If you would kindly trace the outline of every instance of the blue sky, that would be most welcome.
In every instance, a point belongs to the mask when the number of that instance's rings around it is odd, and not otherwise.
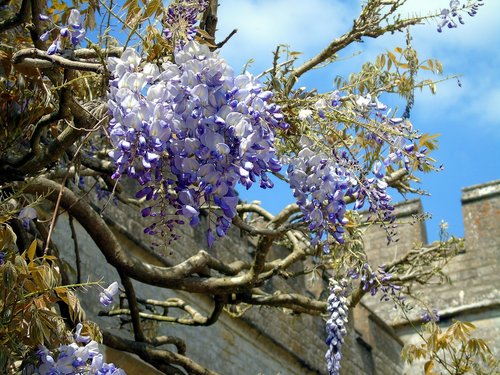
[[[450,234],[463,236],[463,227],[460,198],[461,188],[494,180],[500,178],[500,85],[500,44],[497,39],[500,34],[500,0],[485,0],[476,17],[464,16],[466,24],[456,29],[445,29],[441,34],[437,33],[435,23],[424,24],[413,29],[413,46],[419,53],[420,58],[437,58],[443,63],[445,74],[461,74],[462,88],[458,87],[455,79],[439,85],[437,95],[433,96],[426,90],[422,93],[417,93],[411,119],[415,128],[425,132],[441,134],[439,150],[433,154],[445,167],[444,171],[424,175],[421,186],[433,195],[422,198],[425,211],[433,215],[427,225],[429,241],[437,240],[440,220],[448,221]],[[237,28],[238,32],[224,47],[221,53],[237,72],[251,57],[255,60],[250,69],[251,73],[258,74],[271,66],[272,54],[278,44],[282,43],[290,45],[292,50],[303,52],[306,59],[311,57],[322,49],[332,39],[347,31],[358,13],[361,1],[332,0],[222,0],[219,12],[219,23],[218,40],[224,38],[232,29]],[[363,43],[357,43],[339,57],[356,56],[334,63],[325,69],[311,72],[304,76],[299,85],[317,89],[321,92],[333,90],[333,77],[358,71],[363,62],[372,60],[377,54],[397,46],[404,46],[404,34],[399,34],[377,39],[368,39]],[[293,200],[291,193],[285,186],[267,192],[254,187],[248,192],[241,192],[243,199],[262,201],[263,207],[275,212]],[[446,0],[409,0],[401,14],[426,14],[449,4]],[[404,199],[395,193],[396,201]]]

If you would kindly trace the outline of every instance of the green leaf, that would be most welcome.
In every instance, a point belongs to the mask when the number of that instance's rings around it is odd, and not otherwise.
[[[433,71],[435,70],[434,63],[432,59],[429,59],[427,62],[429,68]]]
[[[162,5],[160,1],[156,0],[151,0],[147,5],[143,16],[146,18],[148,18],[157,13]]]
[[[438,73],[441,74],[443,72],[443,68],[441,63],[437,60],[435,60],[436,68]]]

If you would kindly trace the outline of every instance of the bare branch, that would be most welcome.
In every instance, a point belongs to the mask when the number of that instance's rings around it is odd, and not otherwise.
[[[364,37],[376,38],[383,35],[388,32],[394,33],[396,31],[400,31],[409,26],[417,24],[423,20],[419,17],[402,20],[398,20],[384,27],[380,27],[380,16],[375,15],[381,10],[379,5],[370,6],[370,2],[363,9],[360,15],[354,22],[352,29],[340,37],[334,40],[323,50],[320,53],[292,71],[288,79],[285,89],[285,94],[289,93],[300,76],[322,63],[331,58],[338,52],[354,42],[359,42]],[[388,11],[392,14],[395,10]]]
[[[273,219],[273,215],[258,204],[254,203],[251,203],[247,204],[239,204],[236,209],[238,213],[253,212],[258,214],[264,218],[269,221]]]
[[[98,172],[110,175],[114,173],[116,169],[113,165],[111,161],[107,160],[102,160],[98,158],[94,157],[89,157],[83,153],[79,153],[77,157],[81,164],[88,168]],[[76,148],[71,146],[68,150],[68,153],[72,159],[76,157]]]
[[[203,14],[200,23],[200,29],[204,30],[209,35],[215,40],[215,35],[217,28],[217,24],[218,20],[217,15],[218,9],[219,3],[218,5],[218,0],[209,0],[209,4]]]
[[[260,256],[255,256],[259,260],[254,267],[254,270],[244,274],[231,277],[212,277],[192,276],[197,273],[202,273],[208,267],[212,267],[233,273],[239,267],[243,267],[242,262],[227,266],[210,256],[207,252],[202,250],[188,259],[172,267],[161,267],[146,263],[124,251],[113,233],[102,218],[84,201],[80,199],[73,192],[57,183],[42,177],[30,181],[24,188],[25,193],[43,195],[46,199],[56,202],[61,190],[60,205],[71,215],[75,217],[87,232],[91,234],[94,241],[110,265],[139,281],[149,284],[174,289],[179,289],[193,292],[215,294],[224,294],[245,289],[257,283],[258,271],[261,267]],[[267,246],[263,248],[268,251]]]
[[[68,220],[71,232],[71,235],[73,240],[75,256],[76,272],[77,276],[76,281],[77,285],[81,283],[81,267],[80,250],[79,250],[77,234],[74,224],[73,216],[69,215]]]
[[[62,131],[57,138],[52,141],[49,145],[45,147],[43,152],[28,161],[19,168],[24,173],[29,174],[34,173],[44,168],[50,164],[57,162],[64,153],[81,137],[87,133],[87,129],[89,130],[99,125],[99,122],[87,111],[73,99],[69,97],[68,104],[75,123],[80,129],[72,127],[68,127]]]
[[[106,49],[101,49],[97,48],[79,48],[74,51],[74,57],[81,59],[93,59],[97,58],[101,56],[112,57],[120,57],[123,52],[123,47],[110,47]]]
[[[219,49],[223,47],[237,32],[238,31],[237,29],[233,29],[222,41],[217,43],[216,45]]]
[[[298,313],[305,313],[313,315],[318,315],[326,312],[327,304],[325,301],[318,301],[299,294],[291,293],[284,293],[278,292],[271,295],[269,294],[250,294],[252,295],[244,294],[239,294],[234,296],[229,302],[234,304],[239,303],[245,303],[255,305],[261,305],[287,308]]]
[[[177,317],[140,312],[137,310],[137,316],[144,319],[168,322],[192,326],[209,326],[215,323],[218,319],[223,309],[224,304],[220,298],[216,298],[213,310],[211,314],[207,316],[203,315],[190,305],[180,298],[171,298],[165,301],[161,301],[149,299],[144,300],[139,298],[135,301],[143,304],[157,306],[167,308],[176,308],[184,311],[191,317]],[[98,314],[102,316],[131,315],[133,319],[133,313],[131,310],[122,308],[109,311],[102,311]]]
[[[58,66],[67,69],[83,71],[91,71],[99,74],[104,72],[104,67],[100,64],[71,60],[56,54],[52,55],[48,55],[47,52],[34,48],[27,48],[19,51],[14,54],[12,60],[14,65],[19,65],[25,67],[48,69]]]
[[[233,219],[232,223],[237,227],[251,235],[259,235],[275,237],[275,238],[283,235],[285,231],[281,230],[276,230],[263,228],[259,228],[251,225],[242,220],[240,216],[236,215]]]
[[[146,343],[138,342],[121,338],[106,331],[103,331],[103,342],[105,345],[115,349],[136,354],[143,360],[156,366],[159,363],[165,363],[183,367],[189,374],[196,375],[218,375],[217,373],[207,369],[183,355],[171,352],[166,350],[158,349],[153,346]]]
[[[144,333],[142,329],[140,318],[140,312],[134,288],[132,283],[129,277],[120,272],[119,273],[122,284],[125,289],[125,293],[127,298],[129,308],[128,313],[131,317],[134,334],[135,341],[143,342],[145,339]]]
[[[148,342],[148,343],[156,347],[162,346],[165,345],[172,345],[176,346],[178,354],[185,355],[186,351],[186,346],[185,342],[181,339],[177,337],[173,336],[159,336],[154,338],[146,341]]]

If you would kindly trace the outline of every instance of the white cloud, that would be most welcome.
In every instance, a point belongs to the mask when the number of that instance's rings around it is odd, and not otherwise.
[[[236,64],[242,65],[250,58],[254,58],[260,67],[263,63],[270,64],[272,53],[279,43],[290,44],[293,50],[304,52],[308,58],[319,51],[334,37],[339,36],[348,29],[359,11],[361,2],[351,2],[327,0],[311,0],[307,1],[295,0],[245,0],[231,1],[222,1],[219,12],[220,28],[218,35],[219,40],[229,33],[233,28],[238,28],[238,32],[223,50],[223,55]],[[429,21],[429,25],[413,28],[414,42],[424,55],[448,54],[443,60],[454,60],[463,49],[481,50],[489,49],[498,44],[498,36],[500,32],[500,23],[497,18],[500,13],[500,1],[484,1],[485,5],[479,8],[478,14],[474,18],[464,15],[466,24],[452,30],[445,29],[441,35],[436,32],[435,21]],[[447,6],[448,0],[409,0],[401,10],[401,15],[426,15]],[[376,52],[384,50],[392,37],[387,38],[366,39],[366,43],[356,48],[365,50],[365,57],[374,57]],[[404,38],[400,36],[390,46],[403,43]]]
[[[240,0],[236,1],[222,1],[219,10],[219,30],[217,36],[218,41],[222,39],[233,29],[237,28],[238,32],[223,49],[222,53],[234,66],[240,66],[253,57],[256,61],[256,66],[264,69],[270,66],[272,62],[272,53],[278,44],[289,44],[292,50],[303,52],[310,57],[321,50],[330,40],[346,31],[349,24],[355,15],[351,8],[341,2],[318,0],[303,1],[299,0],[279,0],[271,1]]]
[[[437,58],[442,62],[447,74],[462,74],[463,88],[458,88],[455,81],[439,85],[437,96],[419,95],[417,111],[422,107],[427,111],[448,118],[462,119],[467,117],[481,122],[483,128],[497,129],[500,104],[499,76],[500,54],[498,39],[500,32],[500,1],[486,0],[473,19],[464,13],[465,24],[455,29],[446,29],[441,33],[436,32],[436,21],[412,29],[413,43],[421,58]],[[235,0],[220,1],[218,41],[222,39],[234,28],[238,28],[238,32],[223,49],[222,54],[237,71],[251,58],[256,60],[252,72],[258,73],[271,66],[273,52],[278,44],[289,44],[292,50],[304,52],[304,59],[314,56],[332,40],[348,30],[359,11],[361,2],[335,0]],[[364,43],[356,43],[339,56],[348,60],[337,62],[322,72],[314,71],[305,77],[305,84],[319,86],[320,90],[329,90],[335,74],[347,75],[358,70],[365,61],[373,61],[376,55],[397,46],[404,46],[404,32],[375,39],[365,39]],[[416,14],[425,15],[448,6],[449,0],[408,0],[401,12],[402,16]],[[362,50],[362,55],[349,59],[349,55]]]

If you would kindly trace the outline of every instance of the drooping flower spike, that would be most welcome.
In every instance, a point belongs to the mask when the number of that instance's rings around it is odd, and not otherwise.
[[[201,208],[211,209],[215,213],[207,234],[209,244],[213,243],[215,236],[221,237],[225,235],[236,212],[238,200],[236,189],[238,183],[249,189],[257,180],[262,188],[273,187],[267,173],[280,171],[281,165],[277,159],[274,143],[275,129],[288,127],[278,105],[271,103],[272,93],[264,90],[258,81],[250,74],[236,75],[223,59],[203,45],[193,42],[189,42],[175,52],[175,63],[164,63],[161,67],[151,64],[141,65],[141,59],[133,49],[127,49],[120,58],[111,58],[109,64],[113,77],[110,88],[109,105],[112,116],[110,123],[110,135],[115,148],[110,155],[114,160],[117,168],[114,178],[126,175],[136,180],[143,186],[136,194],[136,198],[144,198],[151,203],[141,213],[156,220],[145,231],[150,234],[171,235],[175,226],[187,221],[193,227],[199,225]]]

